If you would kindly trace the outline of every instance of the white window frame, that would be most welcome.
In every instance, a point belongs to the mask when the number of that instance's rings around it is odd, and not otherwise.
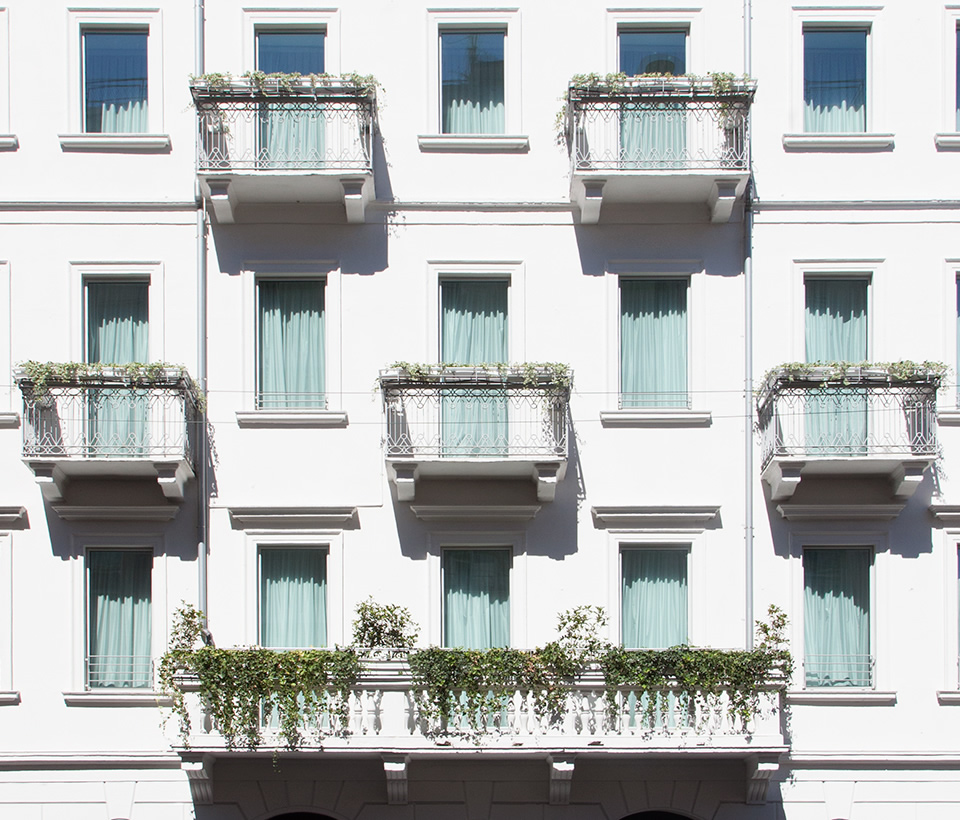
[[[10,80],[9,29],[9,9],[0,6],[0,150],[16,149],[18,145],[17,137],[10,131],[11,126],[10,109]]]
[[[241,318],[242,360],[242,409],[236,411],[237,422],[242,426],[285,426],[293,423],[312,426],[342,426],[347,424],[347,415],[343,408],[342,375],[343,371],[341,310],[342,296],[342,275],[336,260],[260,261],[250,260],[244,262],[241,272],[242,295]],[[318,280],[324,282],[324,329],[326,409],[278,409],[257,410],[259,359],[258,343],[259,329],[259,281],[265,279],[297,280]]]
[[[332,648],[337,642],[330,641],[330,603],[329,596],[331,585],[329,581],[330,561],[330,547],[328,543],[291,543],[287,540],[274,543],[260,539],[257,544],[256,569],[257,580],[256,588],[257,632],[256,645],[262,645],[262,599],[261,595],[262,587],[262,558],[263,552],[273,549],[292,549],[319,550],[323,552],[325,557],[325,574],[324,579],[326,604],[327,642],[324,647],[312,647],[316,648]],[[296,649],[301,647],[281,647],[285,649]]]
[[[606,49],[605,64],[608,72],[619,72],[619,36],[621,32],[664,30],[686,30],[686,72],[691,73],[703,73],[705,69],[705,38],[701,35],[702,15],[700,8],[683,8],[671,9],[660,8],[646,10],[608,9],[606,13]]]
[[[6,325],[6,332],[0,334],[0,367],[4,373],[13,373],[12,343],[11,274],[9,262],[0,259],[0,318]],[[21,407],[21,400],[20,393],[10,379],[2,379],[0,387],[0,426],[5,413],[12,413],[19,414]]]
[[[12,533],[0,531],[0,705],[16,705],[19,701],[19,694],[13,690],[13,593]]]
[[[960,5],[948,5],[943,9],[942,62],[942,113],[943,131],[935,135],[935,143],[941,149],[960,148],[960,131],[957,124],[958,97],[960,90],[957,86],[957,65],[960,60],[958,38],[958,31],[960,31]]]
[[[260,553],[262,548],[278,547],[299,548],[324,548],[327,552],[326,578],[327,636],[328,647],[349,643],[350,636],[345,634],[346,624],[343,614],[344,599],[343,534],[341,530],[318,530],[277,530],[247,531],[245,535],[244,559],[246,604],[243,608],[245,615],[243,644],[259,645],[260,635]]]
[[[623,570],[622,566],[623,554],[628,551],[658,550],[683,551],[686,555],[687,634],[684,643],[696,646],[690,635],[693,630],[694,617],[693,604],[694,594],[692,590],[692,540],[679,537],[659,539],[632,539],[625,537],[618,540],[617,557],[617,581],[616,598],[616,613],[610,617],[615,623],[618,645],[623,647]],[[669,647],[653,647],[657,649]]]
[[[608,260],[605,265],[606,279],[606,310],[607,326],[605,335],[608,340],[606,370],[606,392],[609,397],[608,408],[601,411],[600,418],[604,425],[614,426],[706,425],[711,422],[711,411],[696,408],[708,376],[705,366],[707,347],[706,324],[699,307],[706,304],[707,277],[703,260],[667,259],[648,260]],[[690,401],[690,408],[620,408],[621,328],[621,279],[683,279],[688,282],[686,311],[687,327],[687,390]]]
[[[242,64],[245,70],[255,70],[257,62],[257,34],[264,31],[276,30],[281,31],[322,31],[325,37],[324,44],[324,65],[325,73],[337,75],[341,74],[340,12],[336,9],[261,9],[244,9],[242,13],[242,31],[243,37]]]
[[[70,627],[72,652],[71,659],[70,690],[62,692],[67,705],[129,705],[156,706],[156,695],[153,690],[139,689],[128,690],[86,689],[86,658],[88,647],[88,624],[89,610],[87,576],[88,565],[87,554],[93,549],[152,551],[151,594],[151,656],[154,666],[153,677],[156,684],[156,666],[167,647],[168,624],[170,612],[167,600],[167,581],[166,552],[163,534],[137,533],[113,533],[74,535],[71,558],[72,572],[73,621]]]
[[[159,262],[70,262],[71,337],[71,358],[75,361],[85,361],[87,329],[86,285],[90,282],[146,282],[148,286],[148,349],[150,361],[163,361],[165,325],[164,321],[165,285],[163,264]]]
[[[521,14],[517,8],[497,9],[428,9],[426,38],[427,82],[423,133],[417,137],[421,150],[525,150],[529,145],[528,137],[523,135],[522,109]],[[444,30],[467,31],[473,29],[480,32],[504,31],[504,104],[505,118],[503,134],[479,135],[443,134],[441,128],[441,90],[440,35]]]
[[[428,616],[424,639],[427,644],[443,646],[443,598],[442,555],[445,550],[456,549],[509,549],[512,556],[509,579],[510,601],[510,648],[528,647],[527,624],[527,571],[526,538],[524,532],[510,531],[461,531],[437,531],[429,533],[427,560],[428,592]]]
[[[135,146],[139,149],[168,149],[170,144],[169,136],[164,133],[163,43],[162,12],[158,9],[120,9],[114,10],[92,9],[70,9],[67,13],[68,20],[67,75],[68,86],[67,133],[60,135],[61,148],[67,149],[76,147],[118,149]],[[148,127],[145,133],[88,133],[84,131],[84,116],[85,94],[83,71],[83,33],[88,30],[100,31],[109,30],[147,30],[147,45]]]

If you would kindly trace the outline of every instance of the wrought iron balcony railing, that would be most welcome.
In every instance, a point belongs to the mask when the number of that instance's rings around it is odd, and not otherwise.
[[[366,173],[372,170],[371,147],[375,102],[374,94],[364,87],[348,81],[328,78],[320,80],[307,78],[283,81],[268,79],[257,85],[248,79],[237,79],[213,85],[198,78],[190,84],[199,126],[198,169],[201,173],[323,171]]]
[[[636,171],[734,171],[747,172],[750,164],[749,113],[756,86],[755,81],[735,81],[720,89],[710,80],[666,76],[629,78],[621,85],[570,86],[567,99],[567,138],[574,173]]]
[[[150,656],[126,655],[91,655],[86,658],[86,685],[88,689],[141,688],[152,689],[154,677],[153,661]]]
[[[386,422],[386,454],[388,458],[442,459],[471,458],[502,459],[559,459],[567,456],[567,413],[569,387],[559,383],[546,370],[530,375],[520,368],[454,367],[437,366],[426,373],[414,375],[402,370],[381,371],[379,382],[384,402]]]
[[[774,458],[816,458],[879,457],[931,459],[939,455],[936,422],[936,395],[942,377],[935,371],[921,370],[911,375],[896,376],[881,368],[851,366],[838,376],[831,368],[813,366],[800,374],[792,374],[785,369],[773,371],[762,388],[758,400],[758,424],[762,442],[762,463],[765,468]]]
[[[806,688],[845,687],[868,688],[873,685],[874,658],[868,654],[854,654],[818,655],[806,654],[804,660],[804,675]]]
[[[24,374],[17,375],[23,398],[23,455],[24,459],[53,460],[134,459],[146,461],[184,460],[192,464],[196,421],[196,399],[187,374],[179,368],[169,368],[148,380],[130,378],[123,369],[106,367],[102,373],[65,379],[48,378],[41,387]]]

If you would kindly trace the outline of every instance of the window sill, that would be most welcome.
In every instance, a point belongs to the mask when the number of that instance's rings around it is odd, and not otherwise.
[[[934,138],[935,144],[938,150],[960,150],[960,132],[946,132],[934,134]]]
[[[517,152],[529,150],[529,137],[520,135],[418,135],[418,143],[421,151],[444,152]]]
[[[942,690],[936,692],[939,705],[960,705],[960,691],[954,690]]]
[[[856,689],[850,689],[846,691],[841,691],[826,689],[820,690],[813,689],[789,691],[786,695],[787,704],[816,705],[895,705],[897,701],[897,692]]]
[[[104,151],[127,152],[166,152],[170,150],[171,142],[169,135],[163,134],[118,134],[83,133],[79,134],[59,134],[60,148],[65,151]]]
[[[348,414],[344,411],[318,410],[259,410],[255,411],[236,411],[237,424],[242,428],[313,427],[346,427],[348,423]]]
[[[152,690],[129,690],[125,691],[95,690],[78,692],[63,692],[64,701],[67,706],[94,707],[106,706],[111,707],[151,707],[172,705],[172,698]]]
[[[945,426],[960,426],[960,408],[956,408],[952,409],[941,409],[937,411],[937,419],[939,424]]]
[[[15,706],[21,703],[20,693],[17,691],[0,691],[0,706]]]
[[[609,411],[601,411],[600,416],[601,424],[605,427],[693,427],[710,426],[712,422],[712,416],[710,411],[698,410],[691,410],[683,408],[632,408]]]
[[[20,419],[19,413],[15,412],[0,412],[0,428],[15,428],[19,427]]]
[[[894,146],[894,133],[828,133],[818,134],[796,133],[794,134],[784,134],[782,138],[783,146],[786,150],[813,151],[866,151],[891,150]]]
[[[18,150],[19,144],[17,136],[12,134],[0,134],[0,150]]]

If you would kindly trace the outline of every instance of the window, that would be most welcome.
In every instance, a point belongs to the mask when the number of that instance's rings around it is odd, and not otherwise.
[[[864,279],[824,278],[807,278],[805,282],[805,347],[807,362],[862,362],[868,359],[867,312],[868,281]],[[867,396],[858,388],[829,387],[808,392],[804,420],[807,451],[815,454],[832,455],[856,455],[865,453],[867,434]]]
[[[511,549],[444,549],[442,555],[443,593],[443,646],[482,649],[508,646],[510,642],[510,583]]]
[[[262,408],[285,409],[325,408],[324,280],[305,280],[261,279],[258,283],[258,406]]]
[[[84,107],[84,131],[88,133],[143,133],[148,131],[148,95],[147,52],[148,32],[144,30],[127,31],[110,29],[99,31],[83,30],[82,35]]]
[[[804,596],[804,670],[806,687],[868,687],[872,685],[870,574],[873,551],[869,548],[804,548],[803,554]]]
[[[504,73],[505,33],[501,31],[493,32],[444,30],[440,32],[441,122],[441,131],[445,134],[503,134],[505,130],[505,96]]]
[[[151,635],[151,577],[153,556],[150,550],[96,548],[87,550],[87,602],[88,606],[86,675],[88,688],[149,688],[152,684]]]
[[[955,65],[955,129],[960,133],[960,27],[954,32],[955,40],[955,57],[954,61]]]
[[[688,610],[687,577],[688,550],[679,548],[661,548],[644,547],[622,549],[621,557],[621,640],[626,649],[661,649],[686,643],[688,639]]]
[[[836,29],[804,28],[803,36],[804,131],[810,133],[861,133],[867,131],[867,29]]]
[[[621,407],[688,407],[688,380],[687,280],[679,278],[665,279],[640,278],[620,280],[620,381]]]
[[[326,596],[327,548],[292,546],[261,548],[260,553],[260,644],[272,648],[306,648],[327,646],[327,601]]]

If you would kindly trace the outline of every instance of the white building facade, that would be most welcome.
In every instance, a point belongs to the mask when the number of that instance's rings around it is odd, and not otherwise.
[[[70,3],[0,0],[0,373],[0,596],[0,817],[154,820],[628,818],[951,818],[960,810],[958,370],[960,7],[943,2],[822,4],[725,0],[612,7],[602,3],[349,2],[341,6],[224,0]],[[185,743],[156,677],[181,601],[203,610],[216,647],[330,648],[350,644],[357,605],[369,598],[407,608],[420,629],[418,646],[535,648],[555,639],[558,613],[589,604],[607,611],[602,639],[635,650],[678,645],[749,650],[770,604],[786,612],[794,673],[760,692],[759,711],[744,725],[721,706],[685,705],[644,725],[645,694],[624,690],[619,719],[609,720],[596,673],[577,679],[559,722],[529,716],[522,691],[478,732],[431,733],[417,716],[409,668],[400,659],[371,660],[351,696],[346,729],[286,751],[267,718],[260,748],[230,747],[188,691],[195,722]],[[922,75],[898,69],[901,54],[924,55]]]

